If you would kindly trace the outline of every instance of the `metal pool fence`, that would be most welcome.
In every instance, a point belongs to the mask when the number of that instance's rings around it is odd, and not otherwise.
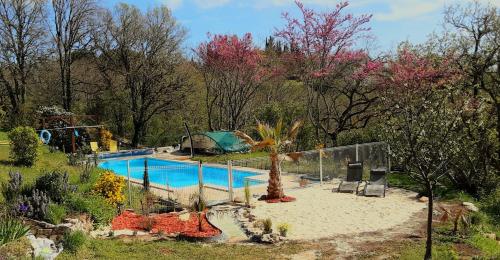
[[[192,197],[199,194],[209,204],[213,204],[225,202],[233,200],[233,172],[231,167],[216,165],[207,165],[197,162],[162,166],[152,165],[137,166],[133,167],[130,160],[126,160],[126,171],[127,173],[125,177],[129,191],[126,195],[129,205],[134,204],[140,207],[142,202],[133,197],[135,192],[129,192],[136,189],[141,189],[143,185],[144,175],[147,169],[150,182],[150,190],[161,197],[163,201],[167,201],[173,205],[178,205],[184,207],[192,205]],[[219,184],[213,184],[212,180],[216,179]],[[210,172],[207,171],[207,167],[211,167]]]
[[[150,188],[157,194],[174,205],[178,204],[184,207],[191,205],[191,197],[199,193],[209,205],[231,201],[236,197],[244,197],[244,187],[235,184],[236,179],[240,182],[252,182],[255,176],[249,177],[234,176],[233,169],[252,171],[252,169],[265,170],[270,170],[270,160],[268,156],[262,157],[206,164],[199,162],[186,162],[173,165],[158,166],[154,165],[132,165],[132,160],[126,160],[126,179],[129,191],[134,189],[133,184],[138,184],[142,186],[145,169],[149,172]],[[313,180],[322,182],[334,178],[343,178],[346,174],[348,161],[362,161],[364,166],[364,175],[368,175],[370,169],[382,167],[390,168],[390,147],[385,143],[381,142],[369,143],[300,152],[301,155],[297,162],[289,161],[282,162],[281,169],[284,174],[297,174]],[[133,203],[142,203],[133,197],[134,192],[127,193],[129,205]],[[256,188],[264,190],[267,183],[263,182],[251,187],[253,192]],[[260,180],[267,180],[267,176],[260,176]],[[213,179],[217,180],[215,185]]]
[[[390,149],[389,145],[383,142],[368,143],[314,150],[300,152],[301,155],[298,161],[283,161],[281,165],[282,172],[288,174],[297,174],[313,180],[323,181],[335,178],[341,178],[345,176],[347,171],[347,163],[350,161],[362,161],[364,166],[364,174],[368,174],[371,168],[386,167],[390,170]],[[264,170],[270,170],[270,162],[269,157],[259,157],[254,158],[232,161],[233,166],[247,167]]]

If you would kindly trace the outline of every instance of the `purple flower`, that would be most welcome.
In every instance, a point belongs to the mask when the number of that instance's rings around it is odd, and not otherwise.
[[[24,213],[28,211],[28,206],[24,204],[20,204],[19,207],[19,211]]]

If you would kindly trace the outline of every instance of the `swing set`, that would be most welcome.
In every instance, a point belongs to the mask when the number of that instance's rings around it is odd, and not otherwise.
[[[95,129],[104,129],[104,125],[99,124],[95,125],[86,125],[81,122],[89,119],[97,123],[97,116],[93,115],[57,115],[55,116],[45,116],[41,118],[41,129],[37,130],[43,143],[48,144],[52,136],[51,131],[64,131],[71,136],[71,149],[72,153],[76,153],[77,149],[77,139],[80,135],[78,130]],[[67,126],[62,127],[47,128],[55,123],[61,123]]]

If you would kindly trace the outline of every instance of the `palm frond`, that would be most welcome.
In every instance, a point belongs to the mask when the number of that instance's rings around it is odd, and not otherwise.
[[[297,137],[299,130],[302,125],[302,121],[298,120],[300,121],[297,121],[293,124],[288,133],[287,141],[288,140],[293,141]]]
[[[246,134],[238,130],[235,130],[234,132],[236,136],[240,138],[245,142],[252,146],[254,146],[256,142],[249,136]]]

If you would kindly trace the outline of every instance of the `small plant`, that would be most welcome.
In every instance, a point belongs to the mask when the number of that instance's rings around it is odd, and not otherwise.
[[[465,208],[460,208],[455,210],[451,210],[447,209],[446,208],[441,206],[441,210],[443,211],[443,215],[442,215],[440,220],[443,222],[446,222],[451,220],[453,224],[453,234],[457,234],[457,233],[459,229],[459,224],[461,224],[464,230],[468,229],[470,225],[470,221],[468,217],[468,212]]]
[[[78,250],[84,246],[87,240],[87,238],[84,232],[82,231],[76,231],[72,232],[66,232],[63,238],[63,245],[64,249],[69,251],[73,253],[77,252]]]
[[[10,156],[13,160],[15,164],[21,165],[29,167],[33,166],[36,161],[38,154],[39,140],[37,135],[34,129],[30,127],[17,127],[9,132],[9,138],[11,142],[10,152]]]
[[[268,234],[271,233],[272,233],[272,220],[269,218],[268,218],[263,221],[263,229],[264,233]]]
[[[253,223],[253,227],[256,228],[263,229],[264,227],[264,220],[258,220]]]
[[[251,193],[249,181],[247,178],[244,183],[244,191],[245,201],[245,205],[248,207],[250,207],[251,203]]]
[[[148,231],[148,232],[152,230],[156,222],[154,218],[149,216],[145,216],[147,217],[144,217],[140,224],[140,227],[144,230]]]
[[[62,203],[69,193],[76,191],[76,186],[69,184],[69,174],[66,172],[52,171],[54,172],[48,172],[38,178],[35,182],[34,188],[41,191],[45,192],[50,198],[54,202],[58,203]]]
[[[2,194],[6,202],[13,202],[17,200],[21,195],[22,191],[23,181],[22,175],[18,172],[9,172],[9,176],[10,178],[8,182],[2,184]]]
[[[46,220],[51,223],[56,225],[61,223],[63,221],[67,214],[66,209],[63,205],[51,203],[48,206]]]
[[[23,196],[19,198],[16,204],[17,206],[16,211],[16,215],[26,216],[32,218],[40,220],[45,220],[47,216],[48,208],[50,201],[49,197],[44,192],[33,188],[31,197]]]
[[[19,239],[25,236],[29,231],[29,227],[24,225],[19,221],[15,219],[10,218],[7,218],[0,220],[0,247],[8,243]]]
[[[125,198],[123,194],[123,189],[125,186],[125,181],[123,177],[116,175],[110,171],[105,171],[99,178],[94,186],[93,191],[96,194],[98,194],[106,198],[109,203],[115,206],[124,202]]]
[[[282,223],[278,225],[278,228],[277,226],[279,232],[281,236],[286,237],[289,231],[290,227],[291,226],[287,223]]]
[[[149,215],[151,212],[154,206],[154,205],[158,198],[153,193],[149,192],[144,192],[144,195],[142,199],[141,198],[141,203],[142,213],[145,215]]]
[[[80,174],[80,182],[83,183],[88,183],[90,180],[92,171],[94,167],[93,168],[91,160],[89,157],[88,159],[85,163],[83,168]]]
[[[206,208],[206,203],[203,197],[200,193],[195,193],[191,195],[189,200],[191,205],[191,211],[195,212],[197,214],[199,231],[203,231],[202,228],[202,215]]]

